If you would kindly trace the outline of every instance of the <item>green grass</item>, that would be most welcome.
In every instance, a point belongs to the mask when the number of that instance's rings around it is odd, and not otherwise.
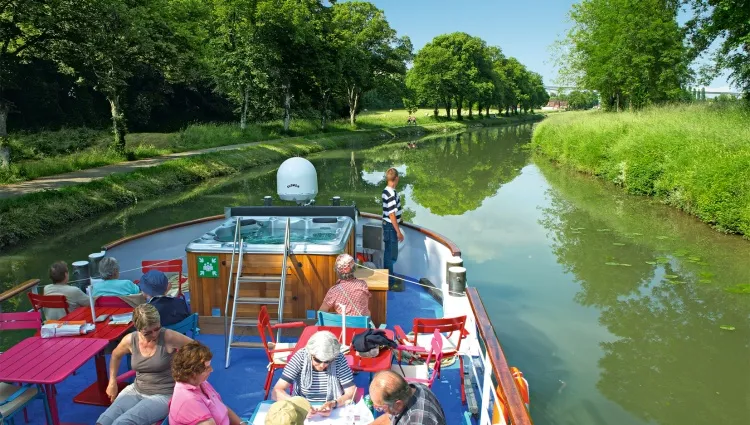
[[[13,183],[127,161],[155,157],[172,153],[232,145],[322,134],[319,121],[310,119],[291,120],[290,131],[284,133],[282,120],[251,124],[243,130],[236,124],[208,124],[190,125],[178,133],[135,133],[126,135],[126,153],[122,154],[110,148],[111,137],[108,132],[88,129],[67,129],[56,132],[24,133],[13,134],[8,138],[12,151],[12,166],[6,170],[0,170],[0,184]],[[447,120],[444,115],[434,119],[431,110],[422,109],[415,113],[419,126],[405,126],[408,114],[405,110],[362,112],[353,128],[347,119],[339,119],[328,122],[326,133],[346,132],[387,128],[391,134],[398,135],[444,131],[454,131],[474,126],[493,126],[540,119],[542,115],[524,115],[480,120],[476,114],[472,120]]]
[[[750,111],[737,106],[705,105],[687,105],[655,108],[635,113],[572,112],[552,116],[537,126],[533,136],[533,144],[536,150],[559,163],[579,171],[595,175],[620,185],[629,193],[656,197],[671,205],[687,212],[722,231],[750,235]]]
[[[42,236],[66,224],[134,204],[140,200],[159,197],[166,193],[216,177],[234,174],[256,166],[279,162],[292,156],[302,156],[329,149],[344,148],[354,141],[389,141],[388,134],[380,131],[368,131],[355,134],[328,135],[280,141],[272,144],[260,144],[236,150],[230,150],[177,159],[149,168],[144,168],[128,173],[114,174],[102,179],[53,191],[43,191],[3,201],[0,205],[0,250],[32,238]]]

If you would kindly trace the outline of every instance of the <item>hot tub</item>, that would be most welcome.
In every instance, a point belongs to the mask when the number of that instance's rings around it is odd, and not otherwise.
[[[234,235],[236,223],[240,220],[242,238],[244,243],[243,252],[250,254],[254,253],[265,254],[283,254],[285,231],[287,217],[268,216],[264,217],[256,217],[241,216],[227,219],[221,226],[215,228],[189,243],[186,248],[186,252],[201,253],[231,253],[234,247]],[[293,254],[304,254],[335,255],[345,252],[352,232],[354,228],[354,221],[349,217],[345,216],[331,217],[289,217],[291,234],[290,239]]]

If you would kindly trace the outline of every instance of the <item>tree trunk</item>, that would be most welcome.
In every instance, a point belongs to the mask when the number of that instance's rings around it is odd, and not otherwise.
[[[349,107],[350,109],[350,125],[354,126],[356,122],[356,113],[358,105],[359,95],[358,89],[357,89],[356,85],[352,85],[351,87],[347,87]]]
[[[291,99],[292,97],[290,91],[290,86],[291,85],[287,84],[283,86],[284,92],[284,121],[283,123],[285,132],[289,132],[290,127],[291,115]]]
[[[445,105],[446,115],[449,120],[451,117],[451,103],[450,99],[445,99],[444,101]]]
[[[324,131],[326,130],[327,114],[328,95],[328,91],[327,90],[322,93],[322,101],[321,122],[321,130]]]
[[[486,109],[486,117],[489,117],[490,115],[490,106],[487,106]]]
[[[469,119],[472,119],[473,117],[473,101],[470,101],[468,104],[468,109],[469,113],[468,115]]]
[[[124,114],[121,108],[120,101],[120,95],[115,93],[107,95],[107,98],[110,104],[113,125],[114,141],[114,148],[121,152],[124,152],[126,145],[125,138],[127,131]]]
[[[9,168],[10,162],[10,148],[7,142],[7,117],[10,109],[8,104],[4,101],[0,101],[0,168],[5,169]]]
[[[436,102],[434,106],[434,110],[433,113],[435,118],[437,119],[439,115],[439,104]]]
[[[457,111],[456,112],[457,120],[461,120],[463,119],[462,114],[462,104],[463,100],[461,97],[457,97],[456,100]]]
[[[483,116],[483,105],[480,103],[478,103],[478,113],[480,120]]]
[[[243,105],[241,111],[241,117],[240,126],[242,130],[246,129],[247,125],[247,120],[249,105],[249,91],[250,93],[249,87],[245,87],[244,92],[244,96]]]

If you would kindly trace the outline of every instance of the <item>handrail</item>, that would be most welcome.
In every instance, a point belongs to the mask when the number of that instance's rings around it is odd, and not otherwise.
[[[0,294],[0,302],[6,301],[6,300],[30,290],[39,285],[41,279],[30,279]]]
[[[429,229],[410,223],[402,223],[401,225],[405,227],[410,228],[425,235],[430,238],[438,242],[451,250],[453,256],[461,256],[461,249],[453,241],[442,235]],[[380,215],[364,212],[360,212],[361,217],[373,219],[382,219]]]
[[[513,425],[532,425],[533,423],[528,411],[518,390],[506,359],[484,306],[476,288],[472,287],[466,287],[466,294],[474,314],[479,333],[485,344],[487,351],[487,355],[492,366],[492,370],[499,383],[501,394],[508,403],[510,420]]]
[[[224,214],[219,215],[210,216],[173,224],[146,231],[136,234],[124,237],[106,244],[102,246],[102,250],[108,250],[114,247],[130,241],[155,234],[164,231],[201,223],[225,218]]]

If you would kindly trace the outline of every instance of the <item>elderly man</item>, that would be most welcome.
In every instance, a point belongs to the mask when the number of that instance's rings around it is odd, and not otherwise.
[[[388,413],[385,415],[381,415],[371,425],[415,425],[419,424],[432,425],[447,425],[445,414],[436,397],[429,388],[421,384],[408,384],[402,376],[392,371],[384,371],[376,374],[370,386],[370,395],[374,408],[380,412]]]

